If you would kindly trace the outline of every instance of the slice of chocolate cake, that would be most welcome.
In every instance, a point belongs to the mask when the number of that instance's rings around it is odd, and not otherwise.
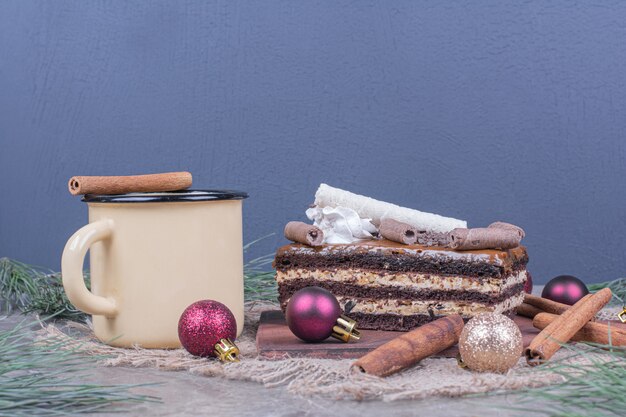
[[[455,251],[447,248],[400,244],[386,240],[377,239],[345,244],[326,244],[316,247],[299,244],[289,244],[278,249],[275,260],[276,276],[279,292],[279,300],[283,309],[294,292],[308,286],[317,286],[327,289],[336,296],[342,306],[352,306],[347,315],[358,322],[359,329],[408,330],[438,317],[457,313],[468,319],[479,313],[486,312],[512,313],[523,300],[523,290],[527,277],[526,266],[528,259],[525,247],[521,246],[506,250]]]

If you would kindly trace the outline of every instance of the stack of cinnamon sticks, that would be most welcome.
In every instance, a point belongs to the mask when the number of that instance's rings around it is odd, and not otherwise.
[[[606,288],[594,294],[589,294],[574,305],[570,306],[532,295],[526,295],[524,304],[518,308],[518,314],[533,318],[533,326],[542,330],[533,340],[525,351],[527,362],[532,366],[540,364],[550,359],[559,348],[570,340],[590,342],[605,345],[626,346],[626,326],[617,323],[593,321],[596,314],[610,301],[612,294],[610,289]],[[384,377],[400,371],[413,365],[423,359],[458,343],[460,334],[463,328],[463,319],[458,315],[451,315],[419,327],[392,340],[363,356],[353,364],[353,368],[369,374]]]
[[[595,315],[610,301],[612,294],[610,289],[606,288],[596,293],[584,297],[571,307],[543,298],[530,295],[526,295],[524,304],[518,308],[518,314],[533,318],[533,326],[542,330],[533,340],[525,352],[529,365],[538,365],[550,359],[561,346],[571,340],[618,346],[626,346],[626,331],[623,327],[613,326],[608,323],[593,322]]]

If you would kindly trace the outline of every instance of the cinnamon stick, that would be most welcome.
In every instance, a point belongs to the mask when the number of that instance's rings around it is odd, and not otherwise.
[[[546,327],[532,340],[529,346],[525,351],[525,354],[528,364],[534,366],[542,363],[550,359],[557,350],[560,349],[561,345],[567,342],[605,306],[610,300],[612,296],[612,292],[609,288],[605,288],[589,297],[585,297],[572,306]]]
[[[626,346],[626,329],[618,327],[620,325],[613,325],[597,322],[587,322],[578,332],[574,334],[570,340],[576,341],[589,342],[608,345],[619,346]],[[536,315],[533,320],[533,326],[539,329],[544,329],[560,316],[543,312]]]
[[[384,377],[400,371],[413,365],[423,359],[439,352],[457,343],[464,324],[462,317],[457,314],[438,319],[402,335],[384,344],[357,360],[352,367],[373,375]]]
[[[529,318],[533,318],[540,313],[545,312],[539,308],[534,306],[527,303],[523,303],[517,307],[516,310],[516,314],[520,316],[528,317]]]
[[[72,195],[91,194],[121,194],[135,192],[150,192],[173,191],[187,189],[192,185],[192,175],[188,172],[172,172],[156,174],[127,176],[75,176],[71,178],[68,183],[69,190]]]
[[[383,218],[380,223],[379,232],[385,239],[404,244],[409,245],[415,244],[417,240],[418,231],[410,225],[390,218]]]
[[[510,249],[519,246],[520,240],[519,234],[515,231],[495,227],[493,228],[474,228],[470,229],[456,228],[449,233],[450,240],[449,246],[453,249],[460,250],[502,249]]]
[[[317,227],[303,222],[296,221],[292,221],[287,223],[284,229],[284,234],[286,238],[293,241],[311,246],[318,246],[322,245],[324,237],[323,231]]]
[[[556,314],[560,314],[567,310],[571,306],[534,295],[530,294],[524,294],[524,303],[528,304],[548,313]],[[582,298],[586,298],[584,299],[591,297],[591,294],[588,294]]]
[[[537,308],[545,312],[558,315],[561,314],[570,308],[571,306],[544,298],[530,294],[524,294],[524,303],[528,304]],[[584,299],[588,298],[592,295],[589,294],[582,298]]]

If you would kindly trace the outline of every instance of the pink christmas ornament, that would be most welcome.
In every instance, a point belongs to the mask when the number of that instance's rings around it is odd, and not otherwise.
[[[558,302],[569,305],[573,305],[582,298],[589,293],[589,291],[584,283],[579,279],[573,276],[567,275],[560,275],[549,281],[544,288],[542,293],[542,297]]]
[[[178,325],[178,333],[181,344],[192,355],[204,357],[208,356],[217,357],[223,361],[238,361],[239,350],[233,342],[236,336],[237,330],[236,319],[228,307],[219,302],[211,300],[203,300],[194,303],[187,307],[180,317]]]
[[[293,294],[288,303],[286,310],[286,318],[289,328],[298,338],[308,342],[320,342],[331,336],[346,342],[353,338],[358,340],[361,334],[355,329],[356,322],[342,315],[340,306],[336,298],[328,291],[319,287],[306,287]]]

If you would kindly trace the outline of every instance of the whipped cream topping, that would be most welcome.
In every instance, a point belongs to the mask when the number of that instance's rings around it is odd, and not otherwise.
[[[306,210],[306,214],[309,219],[314,221],[314,225],[322,230],[324,234],[324,243],[333,244],[347,244],[374,238],[373,233],[377,233],[377,228],[371,223],[370,219],[361,218],[355,210],[348,208],[339,206],[337,207],[314,207]]]

